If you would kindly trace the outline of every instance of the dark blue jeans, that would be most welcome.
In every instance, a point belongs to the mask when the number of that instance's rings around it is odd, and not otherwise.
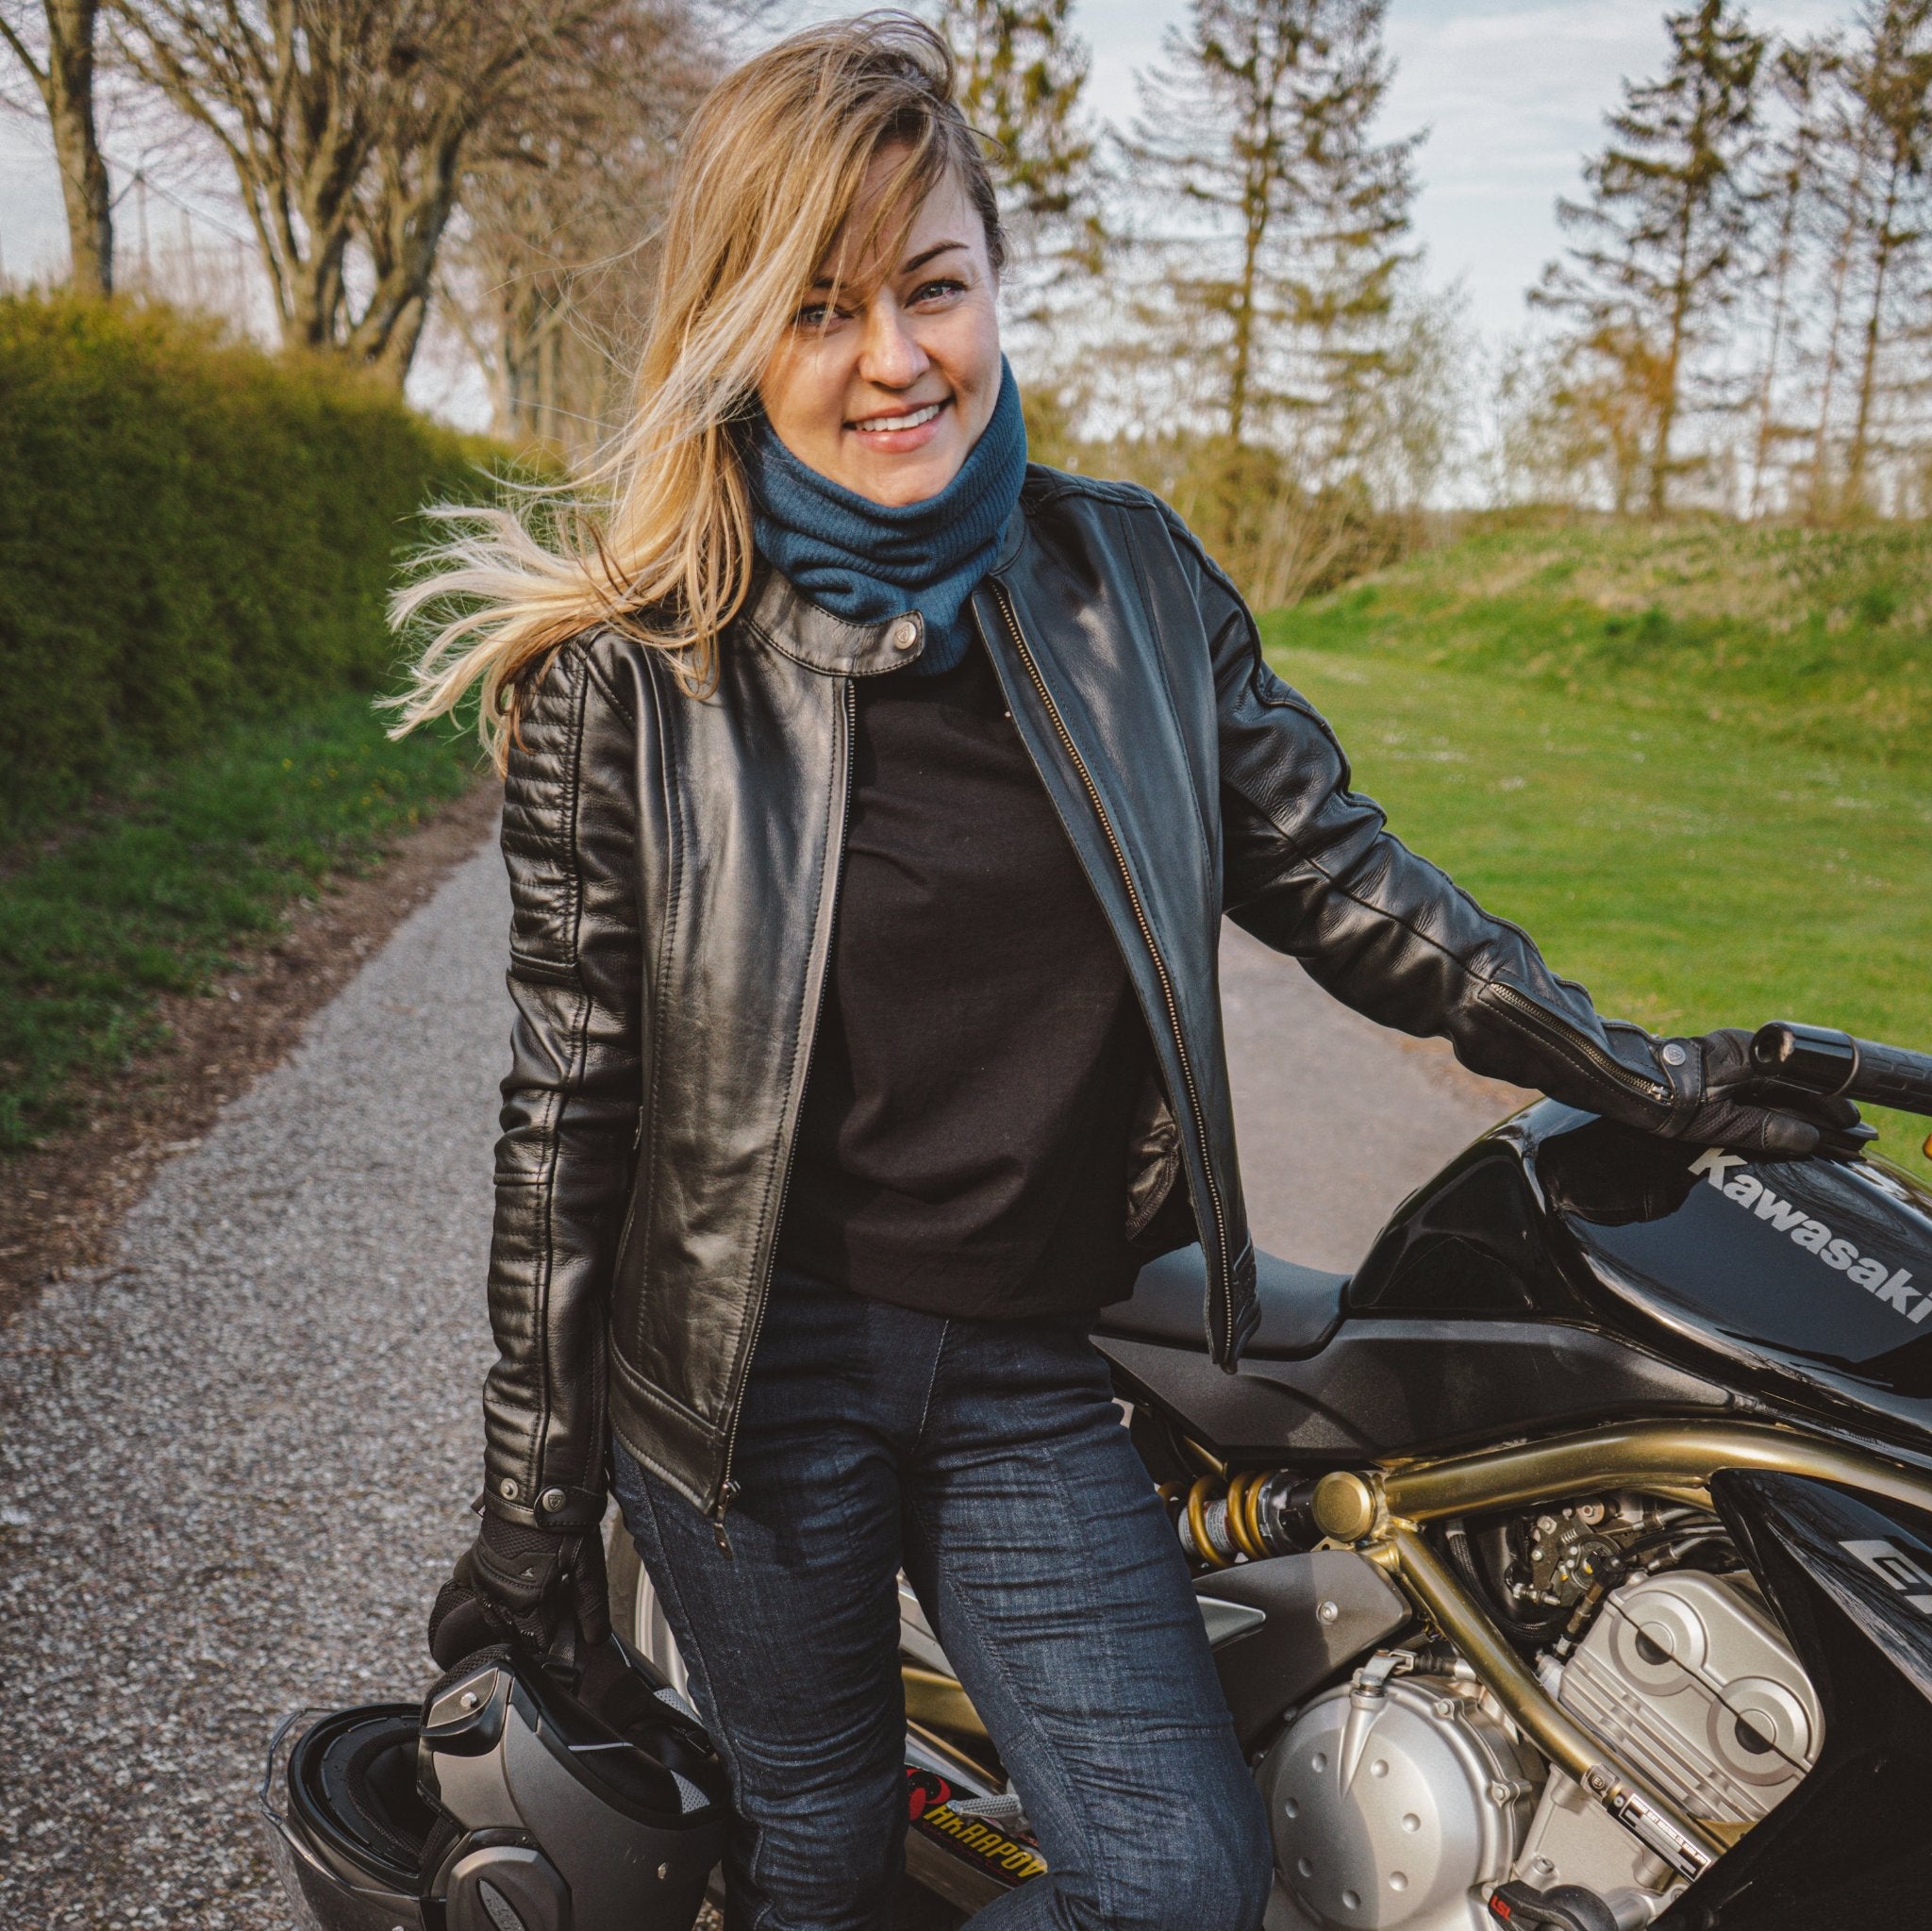
[[[733,1471],[742,1489],[728,1516],[729,1559],[697,1510],[617,1446],[616,1490],[626,1522],[687,1662],[692,1695],[730,1770],[738,1823],[727,1865],[727,1923],[745,1931],[867,1931],[879,1924],[902,1866],[907,1823],[896,1575],[902,1565],[1022,1795],[1050,1870],[974,1914],[977,1931],[1257,1931],[1272,1882],[1264,1804],[1239,1751],[1177,1541],[1111,1400],[1107,1371],[1081,1321],[953,1321],[869,1300],[780,1269],[747,1381]]]

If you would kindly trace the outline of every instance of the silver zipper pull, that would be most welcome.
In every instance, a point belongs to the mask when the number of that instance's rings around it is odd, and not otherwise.
[[[726,1478],[721,1488],[718,1500],[711,1513],[715,1540],[720,1551],[726,1559],[736,1559],[725,1527],[725,1514],[740,1492],[740,1486],[734,1478]]]

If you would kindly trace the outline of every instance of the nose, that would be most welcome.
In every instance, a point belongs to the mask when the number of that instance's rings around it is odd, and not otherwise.
[[[858,372],[862,378],[886,389],[904,389],[918,379],[930,365],[930,359],[908,328],[905,312],[888,291],[881,291],[867,306]]]

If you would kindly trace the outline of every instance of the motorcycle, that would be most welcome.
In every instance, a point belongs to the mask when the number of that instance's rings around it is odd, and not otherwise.
[[[1198,1248],[1155,1261],[1094,1328],[1138,1446],[1186,1551],[1222,1686],[1272,1819],[1276,1877],[1267,1931],[1472,1931],[1491,1924],[1579,1931],[1744,1931],[1932,1923],[1932,1837],[1922,1814],[1932,1781],[1932,1191],[1865,1152],[1870,1128],[1852,1128],[1806,1159],[1774,1161],[1649,1137],[1546,1100],[1496,1125],[1400,1206],[1352,1277],[1260,1257],[1261,1325],[1233,1376],[1208,1362]],[[1047,1868],[1024,1806],[913,1593],[901,1579],[908,1877],[936,1915],[955,1921]],[[1787,1088],[1932,1114],[1932,1058],[1814,1027],[1772,1024],[1753,1041],[1762,1074]],[[675,1640],[620,1526],[611,1552],[618,1625],[642,1660],[681,1691]]]

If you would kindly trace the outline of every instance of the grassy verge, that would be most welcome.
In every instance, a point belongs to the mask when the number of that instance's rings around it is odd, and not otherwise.
[[[1404,840],[1444,866],[1489,907],[1524,924],[1558,970],[1585,983],[1604,1008],[1656,1027],[1688,1030],[1786,1017],[1841,1026],[1867,1037],[1932,1049],[1932,794],[1923,763],[1863,757],[1714,724],[1694,705],[1639,707],[1572,694],[1539,675],[1467,666],[1449,624],[1438,664],[1388,646],[1342,651],[1344,593],[1305,612],[1276,613],[1264,624],[1274,666],[1328,714],[1351,755],[1357,787],[1380,799]],[[1932,1175],[1920,1148],[1929,1122],[1876,1114],[1881,1151],[1924,1179]],[[1312,631],[1326,648],[1302,647]]]
[[[0,855],[0,1157],[75,1119],[80,1089],[124,1070],[157,1033],[156,995],[203,989],[248,945],[275,933],[292,900],[314,891],[330,874],[371,867],[401,833],[473,780],[476,747],[436,725],[390,744],[365,693],[311,699],[278,721],[240,724],[198,753],[136,773],[54,841]]]
[[[1274,620],[1274,641],[1350,658],[1465,673],[1492,682],[1614,703],[1668,734],[1686,717],[1725,726],[1729,734],[1865,762],[1924,763],[1932,741],[1932,524],[1905,524],[1840,531],[1740,527],[1717,523],[1524,524],[1521,521],[1490,526]]]

